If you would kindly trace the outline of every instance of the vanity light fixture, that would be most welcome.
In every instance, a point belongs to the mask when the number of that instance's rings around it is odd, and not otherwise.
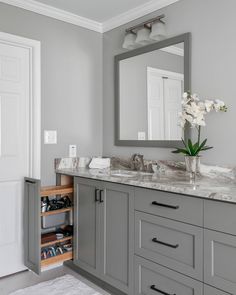
[[[150,29],[146,27],[142,27],[144,28],[139,29],[137,33],[137,37],[135,41],[138,44],[142,45],[146,45],[152,42],[152,39],[150,37]]]
[[[131,31],[130,31],[126,33],[123,45],[121,46],[125,49],[128,49],[129,50],[133,49],[137,47],[137,44],[135,42],[137,36],[135,35],[137,34]]]
[[[125,49],[129,49],[130,50],[136,48],[140,46],[146,45],[157,40],[163,40],[166,35],[165,27],[165,23],[162,19],[166,16],[163,14],[148,20],[135,26],[126,29],[126,33],[123,45],[121,46]]]
[[[165,24],[161,21],[157,21],[159,22],[154,23],[152,26],[150,37],[150,38],[154,40],[159,41],[164,39],[166,35],[166,29]]]

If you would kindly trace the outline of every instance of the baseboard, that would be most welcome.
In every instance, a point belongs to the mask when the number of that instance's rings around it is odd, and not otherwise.
[[[72,261],[67,261],[63,263],[65,264],[64,265],[76,272],[78,273],[90,281],[113,295],[128,295],[122,292],[110,285],[91,274],[75,265]]]

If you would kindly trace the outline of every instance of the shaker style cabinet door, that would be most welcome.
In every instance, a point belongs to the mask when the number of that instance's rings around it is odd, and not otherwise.
[[[24,189],[24,262],[27,267],[34,272],[40,275],[41,269],[41,254],[40,256],[41,251],[40,247],[41,243],[41,220],[40,215],[41,211],[40,188],[40,180],[29,178],[25,178]]]
[[[131,294],[133,278],[133,263],[132,259],[133,255],[134,227],[134,213],[133,205],[134,193],[133,189],[128,186],[117,184],[108,183],[104,182],[104,189],[101,196],[101,261],[103,280],[120,290],[126,293]]]
[[[218,232],[208,230],[204,230],[204,282],[215,287],[231,294],[236,294],[236,237]]]
[[[97,205],[100,186],[100,182],[85,179],[76,177],[74,179],[74,263],[83,269],[91,273],[96,275],[98,271],[99,263],[99,257],[98,253],[99,239],[98,229],[99,225],[99,208]]]

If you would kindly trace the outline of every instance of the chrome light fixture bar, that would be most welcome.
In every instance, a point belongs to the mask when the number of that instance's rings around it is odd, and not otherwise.
[[[163,20],[164,17],[165,19],[165,15],[163,14],[161,15],[156,17],[148,20],[137,25],[129,28],[127,30],[126,28],[126,33],[132,32],[137,33],[138,30],[144,27],[146,27],[150,29],[151,29],[152,25],[155,23],[160,22],[164,24],[166,23]]]
[[[135,26],[129,28],[125,31],[126,33],[123,45],[122,47],[130,50],[136,48],[140,46],[146,45],[152,42],[163,39],[164,38],[166,34],[165,29],[165,23],[162,19],[166,16],[163,14],[151,19],[150,19]]]

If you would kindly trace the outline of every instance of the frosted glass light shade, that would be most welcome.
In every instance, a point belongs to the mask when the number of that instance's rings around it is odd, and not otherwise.
[[[152,42],[152,39],[150,37],[150,30],[147,28],[143,28],[139,30],[138,29],[137,36],[137,37],[135,41],[136,43],[142,45],[146,45]]]
[[[161,40],[165,38],[166,36],[166,29],[165,24],[164,24],[161,22],[157,22],[152,25],[152,29],[150,34],[150,38],[154,40]]]
[[[124,42],[122,46],[124,49],[128,49],[129,50],[133,49],[137,47],[137,44],[135,43],[136,37],[136,35],[132,33],[129,33],[125,35]]]

